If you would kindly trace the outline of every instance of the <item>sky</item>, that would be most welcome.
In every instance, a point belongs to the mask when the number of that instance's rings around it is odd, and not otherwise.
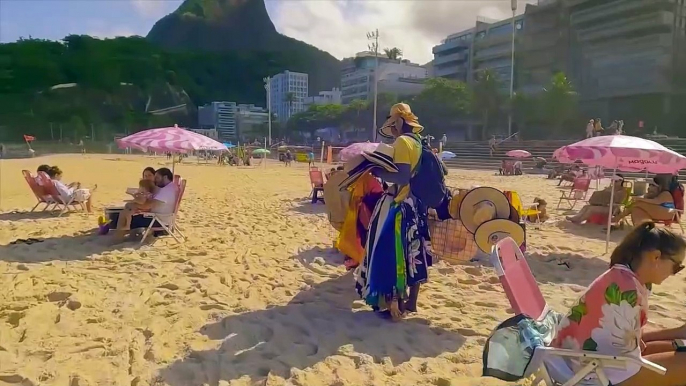
[[[379,29],[379,48],[397,47],[402,50],[406,59],[423,64],[433,59],[432,48],[448,35],[474,26],[477,16],[495,19],[503,19],[511,15],[510,0],[265,0],[268,12],[277,29],[281,33],[313,45],[341,59],[367,49],[368,43],[366,32]],[[69,34],[86,34],[103,38],[136,35],[145,36],[156,21],[177,8],[183,0],[0,0],[0,42],[10,42],[22,37],[28,37],[58,40]],[[518,0],[518,13],[523,13],[526,2],[535,4],[536,0]]]

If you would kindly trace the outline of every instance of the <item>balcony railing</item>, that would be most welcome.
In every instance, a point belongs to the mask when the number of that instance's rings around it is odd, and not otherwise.
[[[630,11],[635,11],[647,8],[657,9],[661,6],[662,0],[652,0],[626,1],[621,0],[617,1],[608,1],[607,3],[582,10],[573,13],[569,19],[572,26],[610,18],[615,15]],[[643,12],[645,14],[651,13],[648,9]],[[618,19],[623,19],[620,15]]]
[[[603,39],[612,38],[610,37],[625,35],[629,33],[646,29],[653,29],[659,26],[663,26],[667,28],[671,28],[674,22],[674,13],[661,11],[629,18],[621,18],[614,21],[596,25],[591,28],[580,29],[577,34],[579,41],[586,42]]]
[[[432,52],[434,54],[457,48],[468,48],[471,43],[471,40],[461,40],[457,40],[447,41],[447,42],[437,45],[433,47]]]
[[[468,53],[466,52],[459,52],[457,53],[450,54],[448,55],[435,57],[433,63],[435,66],[447,63],[465,61],[468,57]]]

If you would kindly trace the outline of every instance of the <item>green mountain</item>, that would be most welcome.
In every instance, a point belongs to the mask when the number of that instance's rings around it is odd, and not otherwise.
[[[103,40],[83,35],[69,35],[59,42],[35,39],[27,39],[0,45],[0,121],[0,141],[20,141],[23,134],[35,135],[39,140],[54,137],[54,127],[62,127],[65,137],[74,138],[92,133],[99,139],[108,139],[115,133],[129,132],[170,123],[192,126],[196,124],[196,106],[219,100],[265,105],[264,77],[288,70],[310,73],[310,93],[338,86],[339,80],[339,63],[334,57],[311,46],[277,33],[267,14],[262,0],[187,0],[176,11],[157,22],[147,37],[123,37]]]
[[[309,73],[310,92],[314,94],[338,86],[340,78],[340,62],[331,55],[305,43],[278,33],[268,14],[263,0],[186,0],[177,10],[156,22],[147,37],[149,41],[164,48],[172,50],[197,50],[218,52],[229,51],[253,52],[258,51],[279,52],[291,58],[292,71]]]

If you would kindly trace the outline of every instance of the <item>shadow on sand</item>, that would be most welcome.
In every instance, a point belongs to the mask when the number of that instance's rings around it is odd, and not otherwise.
[[[566,220],[564,221],[559,221],[556,225],[559,229],[567,233],[573,234],[577,236],[603,241],[606,239],[606,229],[605,225],[587,224],[575,224]],[[621,230],[612,230],[610,233],[610,241],[618,243],[622,241],[622,240],[632,227],[628,226]]]
[[[254,382],[271,374],[286,378],[290,377],[291,369],[305,369],[336,355],[335,361],[350,361],[359,367],[367,363],[381,363],[387,356],[395,366],[415,357],[433,357],[446,352],[457,352],[466,340],[456,332],[428,326],[424,319],[412,318],[400,323],[393,323],[384,320],[370,311],[353,312],[350,308],[362,308],[360,302],[352,303],[357,298],[354,288],[352,275],[348,274],[315,285],[309,290],[299,293],[286,305],[227,317],[217,322],[206,325],[199,331],[210,339],[222,341],[218,349],[191,352],[183,359],[177,361],[162,370],[159,375],[170,386],[182,386],[198,384],[219,384],[223,381],[230,381],[248,375]]]
[[[58,218],[59,211],[43,211],[39,210],[33,212],[27,211],[19,212],[17,211],[4,213],[0,213],[0,221],[11,221],[32,220],[43,219]],[[78,212],[72,212],[70,211],[59,217],[61,218],[70,216],[73,214],[81,214]]]
[[[554,252],[552,253],[530,253],[526,254],[529,266],[537,281],[543,283],[566,284],[574,284],[586,287],[602,273],[608,269],[609,265],[608,261],[595,257],[590,257],[574,253],[566,253]]]
[[[85,260],[92,255],[114,250],[126,248],[138,248],[140,239],[126,242],[115,245],[110,244],[109,236],[101,236],[96,233],[96,229],[80,234],[49,238],[34,237],[41,242],[36,242],[29,244],[24,243],[0,245],[0,261],[10,262],[31,263],[41,263],[51,261],[76,261]]]
[[[289,206],[288,210],[298,213],[303,214],[320,214],[327,213],[326,207],[323,201],[319,201],[316,203],[312,203],[311,198],[305,197],[294,199],[287,199],[283,201]],[[320,198],[322,194],[320,191]]]

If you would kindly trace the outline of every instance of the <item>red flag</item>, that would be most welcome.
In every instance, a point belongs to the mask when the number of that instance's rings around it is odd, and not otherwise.
[[[26,142],[30,142],[35,140],[35,137],[33,136],[28,135],[24,135],[24,139]]]

